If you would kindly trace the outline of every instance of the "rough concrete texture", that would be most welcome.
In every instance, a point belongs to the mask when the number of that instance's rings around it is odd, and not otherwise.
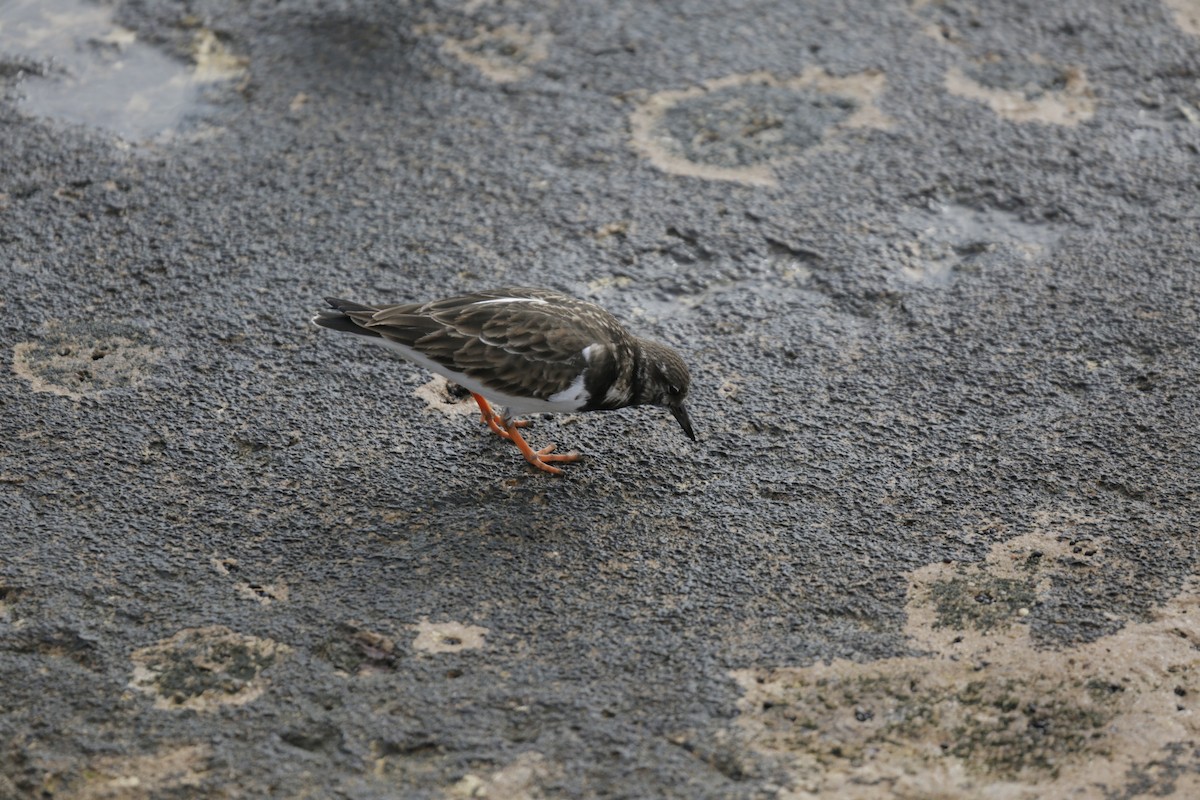
[[[340,0],[117,0],[76,7],[75,53],[110,65],[146,47],[197,87],[188,112],[141,128],[152,103],[98,89],[53,102],[85,69],[7,39],[0,58],[0,785],[0,798],[650,798],[1115,798],[1200,796],[1200,587],[1197,582],[1200,197],[1200,7],[1195,0],[1017,3],[1008,0],[612,3]],[[398,303],[506,283],[548,286],[599,302],[642,333],[678,346],[693,367],[694,445],[660,408],[535,419],[529,439],[585,453],[560,479],[533,470],[442,383],[362,342],[308,324],[324,295]]]

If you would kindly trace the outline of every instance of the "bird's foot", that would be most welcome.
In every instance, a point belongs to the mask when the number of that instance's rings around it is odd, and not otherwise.
[[[557,446],[553,443],[534,451],[523,438],[513,423],[509,422],[508,434],[511,441],[516,445],[528,462],[539,469],[554,474],[562,474],[562,469],[552,466],[548,462],[568,463],[578,461],[581,457],[579,453],[573,452],[558,454],[552,452]]]
[[[475,393],[471,393],[481,410],[481,421],[499,436],[515,444],[529,463],[541,470],[554,474],[562,474],[562,470],[551,465],[551,463],[566,463],[578,461],[581,457],[577,452],[561,453],[552,453],[557,445],[551,444],[535,451],[520,434],[519,429],[528,425],[527,421],[506,419],[492,408],[486,399]]]

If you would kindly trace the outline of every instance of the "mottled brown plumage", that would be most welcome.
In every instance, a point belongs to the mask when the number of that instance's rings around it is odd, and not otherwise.
[[[479,402],[485,422],[500,434],[514,441],[534,466],[556,473],[544,460],[573,460],[570,455],[548,456],[549,449],[534,452],[525,445],[509,415],[535,412],[607,410],[649,404],[667,406],[690,438],[695,438],[684,404],[690,381],[686,365],[673,349],[632,336],[612,315],[595,305],[548,290],[522,287],[505,287],[436,301],[379,307],[328,298],[331,310],[320,311],[314,322],[324,327],[374,337],[394,351],[470,389]],[[483,397],[507,407],[506,416],[493,413]]]

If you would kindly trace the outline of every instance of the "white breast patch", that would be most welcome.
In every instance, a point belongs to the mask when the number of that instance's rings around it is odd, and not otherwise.
[[[568,387],[552,395],[547,399],[550,403],[570,406],[574,411],[587,403],[588,397],[585,387],[585,377],[586,371],[580,373]]]

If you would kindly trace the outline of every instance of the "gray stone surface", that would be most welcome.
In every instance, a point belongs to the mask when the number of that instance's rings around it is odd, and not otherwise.
[[[1197,428],[1200,163],[1200,7],[1194,2],[710,2],[644,3],[118,0],[75,42],[110,68],[134,47],[150,47],[182,66],[196,90],[169,129],[113,128],[112,96],[86,85],[57,117],[39,113],[39,93],[83,79],[74,61],[0,42],[0,797],[920,797],[1197,796],[1200,792]],[[586,453],[561,479],[536,472],[421,370],[307,323],[325,295],[398,303],[510,282],[551,287],[602,303],[640,333],[677,345],[693,367],[694,445],[660,409],[535,419],[529,439]],[[118,120],[137,116],[136,98],[123,98]]]

